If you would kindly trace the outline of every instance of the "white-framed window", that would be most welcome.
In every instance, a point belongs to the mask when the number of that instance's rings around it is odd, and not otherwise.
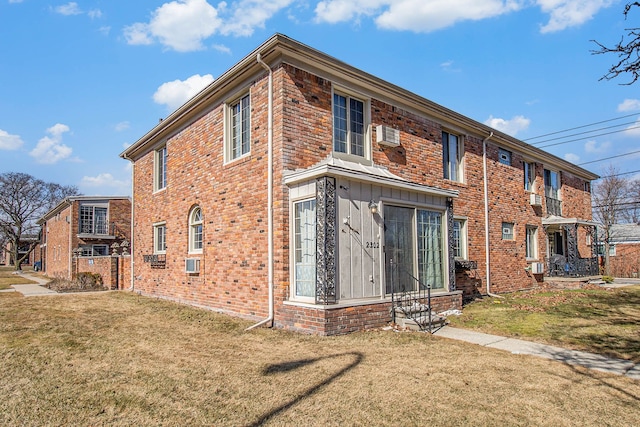
[[[502,222],[502,240],[513,240],[515,239],[514,230],[514,223],[504,222]]]
[[[537,246],[537,232],[538,228],[534,226],[526,225],[526,231],[525,254],[527,259],[538,259]]]
[[[226,130],[225,135],[226,139],[225,146],[225,161],[229,162],[249,154],[251,146],[250,142],[251,134],[251,109],[250,94],[248,93],[226,104],[226,118],[225,122]]]
[[[442,134],[443,156],[443,168],[444,178],[452,181],[463,182],[463,174],[462,165],[463,153],[462,138],[458,135],[453,134],[443,131]]]
[[[78,230],[80,234],[93,234],[106,235],[109,233],[108,220],[108,208],[106,206],[101,206],[82,204],[80,207],[79,213],[80,217]]]
[[[293,214],[294,218],[293,229],[294,293],[294,297],[302,300],[306,299],[310,301],[315,300],[316,284],[316,199],[308,199],[294,202],[293,207]]]
[[[166,253],[166,225],[167,224],[164,222],[153,224],[154,248],[154,254],[162,254]]]
[[[189,215],[189,253],[201,253],[203,249],[203,222],[202,211],[200,207],[196,205],[191,211]]]
[[[333,149],[335,153],[342,153],[347,155],[361,157],[369,159],[369,145],[367,137],[368,120],[368,103],[355,97],[342,93],[333,92]]]
[[[530,192],[534,191],[535,171],[535,163],[531,162],[526,162],[526,160],[523,164],[524,174],[524,189]]]
[[[467,220],[464,218],[454,218],[453,225],[453,249],[455,258],[463,260],[467,259]]]
[[[560,198],[559,194],[560,190],[560,182],[559,173],[553,170],[545,169],[544,174],[545,196],[554,199],[559,200]]]
[[[155,150],[154,157],[154,191],[158,191],[166,188],[167,184],[167,146],[165,145]]]
[[[508,166],[511,166],[512,154],[510,151],[500,148],[499,149],[499,162]]]

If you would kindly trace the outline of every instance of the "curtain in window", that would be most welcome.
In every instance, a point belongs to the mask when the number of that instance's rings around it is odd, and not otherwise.
[[[295,242],[295,292],[296,296],[315,297],[316,281],[316,200],[308,200],[295,204],[295,222],[294,226]]]
[[[429,286],[433,289],[444,289],[443,273],[442,232],[441,234],[442,215],[438,212],[423,210],[417,210],[417,216],[418,250],[418,271],[421,287]]]

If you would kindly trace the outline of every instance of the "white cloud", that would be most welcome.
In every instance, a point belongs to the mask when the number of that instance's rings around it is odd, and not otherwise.
[[[177,51],[184,52],[202,49],[202,41],[215,33],[222,25],[216,9],[204,0],[178,0],[164,4],[155,10],[149,23],[136,23],[124,29],[125,37],[129,44],[150,44],[157,39],[164,45]],[[218,7],[223,8],[227,5],[223,1]]]
[[[211,47],[215,50],[219,52],[227,54],[231,54],[231,49],[226,46],[219,44],[215,44]]]
[[[88,11],[87,14],[91,19],[94,19],[102,17],[102,11],[98,9],[95,9]]]
[[[579,162],[580,158],[579,156],[573,153],[567,153],[564,155],[564,159],[569,162],[576,164]]]
[[[279,11],[291,4],[295,0],[241,0],[229,6],[223,0],[215,8],[205,0],[175,0],[163,4],[154,11],[148,23],[135,23],[124,28],[124,36],[128,43],[134,45],[148,45],[157,41],[166,47],[181,52],[185,52],[204,49],[203,41],[215,34],[238,36],[251,36],[256,28],[264,28],[266,21]]]
[[[514,136],[520,131],[525,130],[529,127],[531,120],[520,115],[518,116],[514,116],[512,119],[508,120],[500,118],[495,118],[491,115],[484,123],[489,126],[500,131],[508,134]]]
[[[449,0],[434,0],[428,1],[418,0],[326,0],[319,2],[315,10],[317,21],[332,23],[357,20],[362,16],[375,16],[375,22],[379,28],[395,30],[408,30],[416,32],[429,32],[448,27],[460,21],[485,19],[518,10],[523,6],[523,0],[461,0],[453,2]]]
[[[12,3],[20,3],[24,0],[9,0],[10,5]]]
[[[83,13],[78,6],[79,5],[75,2],[69,2],[67,4],[55,7],[54,10],[56,13],[67,16],[74,15],[79,15]]]
[[[62,143],[62,138],[63,134],[70,131],[69,127],[59,123],[47,129],[47,133],[51,135],[41,138],[36,146],[29,154],[31,156],[39,163],[44,164],[53,164],[70,157],[72,153],[72,149]]]
[[[170,110],[174,110],[186,102],[214,80],[213,76],[210,73],[203,76],[196,74],[183,81],[179,80],[163,83],[154,94],[153,98],[156,103],[167,106]]]
[[[0,128],[0,150],[16,150],[22,147],[24,143],[19,135],[12,135],[5,131]]]
[[[585,143],[584,148],[585,152],[595,154],[600,154],[605,153],[609,151],[611,147],[611,141],[606,141],[600,144],[599,144],[594,140],[590,140]]]
[[[122,121],[124,122],[117,123],[114,127],[115,131],[120,132],[126,130],[130,128],[130,122],[128,121]]]
[[[640,137],[640,119],[637,119],[635,123],[628,127],[624,133],[625,136],[638,137]]]
[[[95,195],[130,195],[131,191],[131,182],[128,174],[124,173],[122,178],[116,178],[110,173],[101,173],[95,176],[83,176],[80,182],[79,187],[86,192]]]
[[[538,5],[542,11],[550,15],[548,23],[540,28],[540,32],[545,33],[560,31],[570,27],[578,26],[592,19],[601,9],[609,7],[615,1],[611,0],[537,0]]]
[[[638,99],[625,99],[622,103],[618,105],[617,110],[617,111],[621,112],[625,112],[634,111],[640,110],[640,100]]]
[[[108,36],[111,30],[111,27],[109,26],[103,26],[98,29],[98,30],[100,33],[106,36]]]
[[[255,28],[264,28],[265,22],[281,9],[290,5],[294,0],[242,0],[234,5],[234,9],[233,16],[228,18],[226,23],[221,27],[221,33],[225,35],[231,34],[237,36],[251,36]]]

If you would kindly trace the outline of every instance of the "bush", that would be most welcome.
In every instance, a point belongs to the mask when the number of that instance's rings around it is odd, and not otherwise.
[[[602,280],[606,282],[607,283],[611,283],[615,280],[614,279],[612,276],[602,276]]]
[[[74,281],[70,281],[62,278],[56,278],[49,283],[47,287],[58,292],[71,292],[94,291],[102,291],[107,289],[103,284],[103,280],[100,274],[87,272],[79,273]]]

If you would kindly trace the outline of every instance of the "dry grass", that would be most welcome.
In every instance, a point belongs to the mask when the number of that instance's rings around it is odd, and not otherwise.
[[[0,269],[0,290],[8,289],[14,284],[31,284],[38,283],[21,275],[13,274],[15,270],[13,266],[2,266]]]
[[[462,317],[450,318],[452,325],[499,335],[516,337],[629,360],[640,363],[640,285],[615,289],[590,289],[555,291],[534,291],[509,294],[500,299],[490,298],[480,300],[465,306]]]
[[[260,329],[244,332],[249,323],[202,310],[126,293],[112,293],[23,298],[14,293],[0,295],[0,425],[214,425],[218,426],[265,425],[533,425],[571,426],[634,425],[640,417],[640,382],[523,355],[517,355],[420,333],[370,332],[327,338],[299,335],[278,330]]]

